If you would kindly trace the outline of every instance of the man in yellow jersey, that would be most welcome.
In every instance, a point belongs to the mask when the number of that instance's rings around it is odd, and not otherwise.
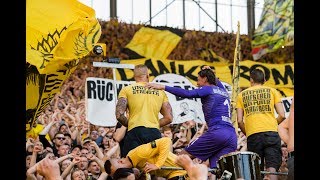
[[[172,112],[172,108],[169,102],[167,96],[163,90],[149,89],[145,87],[145,84],[149,82],[149,75],[147,66],[142,64],[143,65],[136,65],[134,71],[134,78],[136,82],[130,85],[125,87],[120,91],[116,107],[116,117],[119,122],[124,126],[128,128],[125,136],[123,140],[124,141],[123,148],[123,157],[125,157],[129,151],[142,144],[145,144],[161,137],[160,127],[164,126],[171,123],[173,118]],[[164,116],[159,120],[159,112]],[[127,119],[126,112],[128,110],[130,114]]]
[[[170,146],[172,143],[171,139],[167,137],[162,138],[158,139],[149,143],[141,145],[135,148],[128,153],[126,157],[122,158],[112,158],[106,161],[104,165],[105,170],[108,174],[112,176],[117,169],[122,168],[137,168],[142,171],[149,173],[157,177],[162,177],[171,180],[180,179],[184,179],[184,177],[188,172],[184,170],[161,170],[162,166],[177,168],[182,168],[176,163],[177,155],[173,154],[170,150]]]
[[[250,74],[250,80],[251,86],[238,94],[236,106],[237,110],[237,119],[239,127],[243,133],[247,136],[247,147],[248,151],[257,153],[261,159],[260,169],[264,171],[264,164],[268,172],[276,172],[280,168],[282,161],[281,140],[278,131],[278,126],[285,118],[285,114],[281,99],[280,93],[275,89],[264,85],[265,81],[265,76],[263,71],[259,69],[253,69]],[[271,180],[277,179],[277,175],[268,175]],[[276,119],[274,111],[275,109],[278,115]]]

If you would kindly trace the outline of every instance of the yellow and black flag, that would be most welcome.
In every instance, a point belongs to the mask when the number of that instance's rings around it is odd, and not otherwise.
[[[167,58],[180,41],[184,34],[181,30],[168,27],[141,27],[135,34],[130,42],[126,46],[126,47],[121,51],[129,56],[129,59],[152,58],[161,59],[163,60]]]
[[[45,109],[57,92],[59,92],[62,84],[76,68],[80,59],[84,57],[91,52],[93,48],[100,38],[101,32],[101,27],[96,17],[95,10],[83,4],[77,0],[28,0],[26,3],[26,83],[26,109],[27,113],[26,122],[26,130],[30,130],[39,114]]]
[[[254,60],[258,60],[265,54],[276,51],[278,49],[283,46],[294,46],[294,0],[273,0],[271,1],[265,1],[265,2],[258,28],[255,30],[251,44],[252,46],[252,55]]]

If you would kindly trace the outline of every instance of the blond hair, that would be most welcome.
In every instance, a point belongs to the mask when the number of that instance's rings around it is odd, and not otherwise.
[[[147,76],[148,74],[148,68],[147,66],[143,64],[138,64],[140,65],[136,65],[134,69],[134,77],[140,78],[144,76]]]

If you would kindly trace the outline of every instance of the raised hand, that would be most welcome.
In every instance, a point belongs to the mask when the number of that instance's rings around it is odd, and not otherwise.
[[[46,158],[37,165],[36,172],[45,177],[45,179],[50,180],[62,180],[61,176],[60,175],[60,167],[58,163],[53,160],[50,159],[46,157]]]
[[[151,83],[146,83],[145,87],[150,89],[154,89],[163,90],[165,89],[165,86],[161,84]]]

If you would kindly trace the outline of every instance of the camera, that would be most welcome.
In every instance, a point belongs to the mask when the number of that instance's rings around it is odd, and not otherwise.
[[[108,58],[104,60],[103,61],[103,62],[112,63],[119,64],[120,63],[120,59],[118,58]]]
[[[104,43],[96,43],[96,44],[93,49],[94,50],[92,50],[95,55],[100,55],[98,56],[102,55],[104,58],[106,55],[106,44]]]

